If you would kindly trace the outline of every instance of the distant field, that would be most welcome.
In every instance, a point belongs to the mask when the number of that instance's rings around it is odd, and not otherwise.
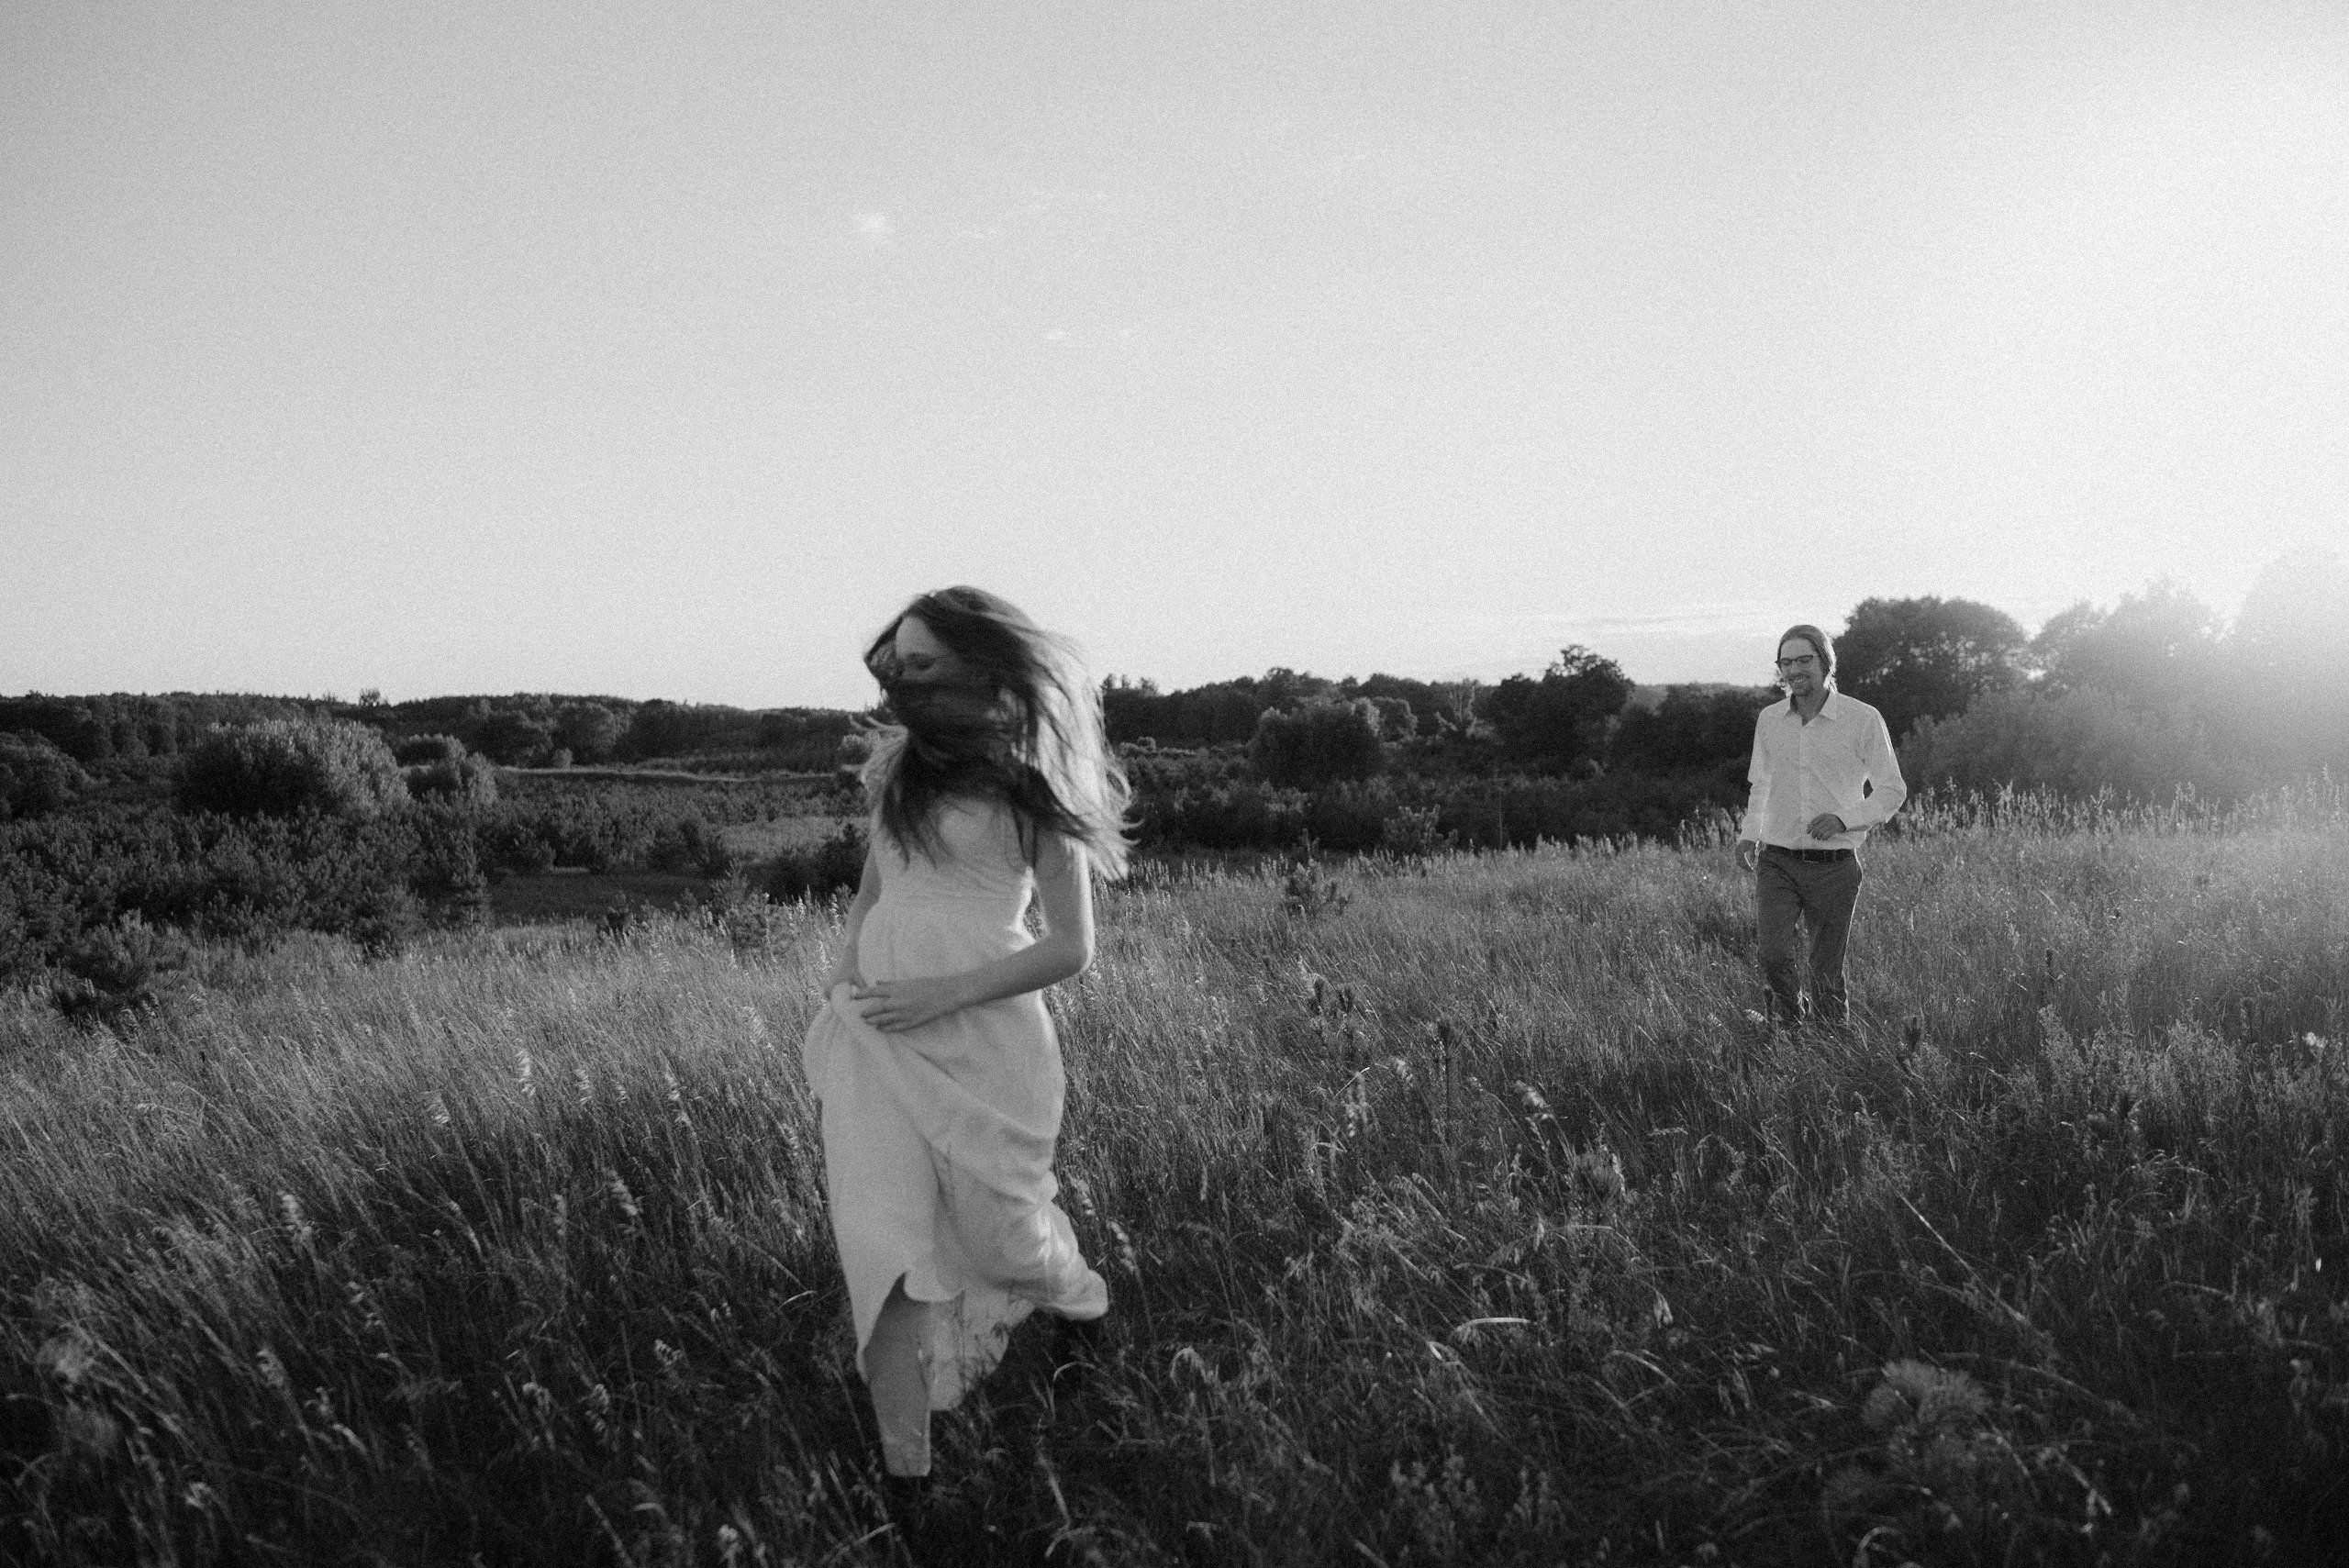
[[[560,783],[637,784],[650,785],[673,784],[715,787],[751,784],[799,790],[828,784],[834,776],[829,773],[763,772],[752,773],[730,773],[696,771],[654,763],[647,765],[543,768],[500,767],[498,776],[547,780]]]
[[[502,923],[527,923],[603,917],[616,910],[672,909],[691,901],[711,886],[709,880],[691,875],[649,873],[596,874],[565,869],[540,875],[511,877],[493,884],[490,893],[492,916]]]
[[[1856,1033],[1770,1040],[1755,1024],[1748,889],[1721,851],[1524,852],[1340,867],[1326,900],[1267,876],[1157,866],[1104,898],[1097,964],[1051,996],[1071,1072],[1064,1199],[1118,1302],[1090,1367],[1055,1373],[1033,1329],[982,1396],[940,1423],[940,1512],[968,1525],[972,1562],[1130,1564],[1918,1564],[2315,1562],[2335,1549],[2349,1518],[2349,1217],[2340,1157],[2349,1146],[2349,819],[2339,802],[2209,829],[2162,820],[1917,831],[1872,849],[1855,959]],[[603,930],[578,924],[476,930],[371,964],[340,940],[202,948],[173,997],[125,1038],[71,1029],[30,992],[0,997],[0,1440],[16,1507],[0,1512],[0,1561],[846,1564],[904,1561],[885,1521],[821,1199],[818,1145],[796,1051],[839,930],[820,908],[752,906]]]
[[[808,816],[724,824],[720,830],[721,839],[739,862],[763,862],[786,851],[807,848],[834,835],[848,821],[861,819],[841,816]]]
[[[490,893],[492,916],[504,924],[603,917],[617,907],[672,909],[710,894],[718,884],[698,876],[654,873],[590,873],[567,868],[538,875],[514,876],[492,883]],[[745,877],[755,886],[766,863],[785,851],[811,846],[832,835],[849,818],[810,816],[723,824],[718,831]]]

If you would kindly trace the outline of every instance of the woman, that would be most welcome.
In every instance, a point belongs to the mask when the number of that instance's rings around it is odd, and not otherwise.
[[[803,1059],[821,1105],[827,1188],[865,1376],[891,1476],[921,1477],[930,1472],[929,1413],[950,1407],[999,1360],[1011,1329],[1035,1308],[1080,1322],[1108,1312],[1108,1286],[1079,1252],[1051,1171],[1065,1079],[1041,988],[1079,973],[1093,956],[1091,878],[1123,873],[1125,779],[1104,745],[1097,692],[1072,649],[1000,597],[959,586],[917,597],[872,644],[865,656],[900,726],[884,732],[864,773],[873,810],[870,851]],[[1023,921],[1031,895],[1041,909],[1044,935],[1031,940]]]

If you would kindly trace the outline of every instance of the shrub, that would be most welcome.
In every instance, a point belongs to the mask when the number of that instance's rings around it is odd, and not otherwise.
[[[1662,773],[1732,765],[1742,773],[1751,755],[1757,713],[1775,698],[1768,688],[1672,686],[1654,708],[1631,707],[1621,714],[1609,745],[1610,767]]]
[[[496,763],[510,766],[528,766],[543,758],[553,746],[554,727],[551,723],[518,709],[506,708],[493,711],[474,730],[475,748]]]
[[[1932,784],[1988,792],[2008,785],[2085,797],[2104,790],[2138,802],[2167,799],[2182,787],[2216,799],[2245,794],[2254,781],[2238,760],[2222,756],[2190,714],[2182,708],[2150,710],[2101,689],[2084,689],[2048,694],[2027,690],[1992,694],[1955,718],[1920,720],[1900,752],[1903,773],[1913,788]]]
[[[606,706],[589,701],[565,704],[556,710],[552,735],[555,744],[578,762],[594,763],[608,760],[623,731],[620,717]]]
[[[429,917],[448,927],[477,925],[487,915],[489,879],[483,867],[472,815],[463,811],[427,806],[414,814],[415,841],[407,859],[405,892],[413,895],[416,918]],[[383,906],[365,909],[361,919],[404,930],[402,906]],[[355,932],[362,946],[370,946],[367,930]]]
[[[1433,806],[1399,806],[1383,824],[1380,847],[1393,854],[1407,856],[1426,856],[1448,852],[1456,846],[1456,835],[1439,829],[1440,808]]]
[[[401,740],[393,748],[395,759],[403,767],[416,767],[444,762],[453,762],[466,757],[466,749],[459,738],[445,734],[426,734]]]
[[[1304,808],[1305,836],[1319,848],[1337,852],[1362,852],[1384,847],[1386,823],[1397,808],[1392,794],[1381,782],[1369,784],[1341,784],[1311,793]]]
[[[41,816],[69,804],[77,794],[90,786],[92,780],[72,758],[46,737],[35,733],[0,732],[0,820]]]
[[[724,877],[732,868],[732,857],[719,834],[696,817],[685,817],[662,825],[655,832],[643,858],[646,865],[651,870],[678,874],[695,874],[713,878]]]
[[[44,965],[45,954],[19,907],[14,888],[0,883],[0,986],[14,985],[35,979]]]
[[[1529,846],[1540,841],[1643,839],[1664,842],[1677,841],[1687,821],[1708,819],[1715,810],[1734,806],[1743,799],[1742,779],[1718,773],[1687,773],[1658,778],[1626,772],[1581,780],[1510,777],[1460,785],[1442,795],[1438,824],[1460,844],[1480,848]]]
[[[60,955],[61,974],[51,983],[51,1003],[68,1020],[86,1026],[113,1026],[152,1006],[157,999],[153,986],[160,974],[183,966],[186,954],[185,943],[174,937],[153,930],[134,912],[86,934]]]
[[[480,757],[460,756],[406,768],[403,774],[410,795],[418,800],[438,800],[463,807],[476,809],[493,805],[499,799],[495,768]]]
[[[1212,784],[1179,785],[1170,790],[1144,788],[1138,794],[1134,810],[1137,843],[1145,848],[1195,848],[1213,850],[1253,850],[1286,848],[1297,843],[1306,831],[1306,797],[1298,791],[1275,788],[1255,780]]]
[[[775,859],[769,872],[765,891],[776,902],[827,896],[841,889],[852,889],[860,883],[868,848],[864,823],[852,820],[843,823],[837,831],[814,846],[785,851]]]
[[[1566,647],[1539,680],[1512,674],[1480,697],[1476,713],[1492,726],[1505,755],[1516,764],[1542,773],[1565,773],[1578,761],[1595,757],[1602,749],[1609,720],[1628,704],[1632,686],[1616,663],[1578,645]]]
[[[1386,761],[1381,716],[1370,699],[1313,703],[1286,712],[1268,709],[1259,717],[1248,753],[1251,765],[1264,781],[1279,787],[1308,789],[1341,781],[1364,781],[1380,773]]]
[[[276,720],[213,729],[186,758],[180,779],[179,798],[184,808],[238,816],[287,816],[308,813],[370,818],[407,799],[407,789],[394,757],[377,730],[347,720]]]

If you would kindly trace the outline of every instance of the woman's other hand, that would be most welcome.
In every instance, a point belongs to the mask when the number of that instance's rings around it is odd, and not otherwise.
[[[851,995],[866,1024],[884,1033],[893,1033],[916,1029],[961,1009],[966,1003],[957,980],[946,977],[902,979],[854,985]]]

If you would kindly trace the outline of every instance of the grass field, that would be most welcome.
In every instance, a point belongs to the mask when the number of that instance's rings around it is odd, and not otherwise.
[[[2349,1135],[2349,817],[2338,794],[2212,825],[2033,817],[1922,831],[1872,848],[1855,957],[1856,1031],[1770,1040],[1755,1024],[1747,889],[1723,851],[1535,852],[1335,869],[1338,900],[1301,914],[1275,877],[1154,869],[1105,899],[1100,962],[1052,998],[1071,1070],[1065,1201],[1119,1297],[1107,1343],[1058,1368],[1034,1329],[982,1397],[940,1422],[941,1516],[962,1523],[973,1561],[1126,1563],[1901,1563],[2314,1562],[2349,1523],[2349,1251],[2338,1156]],[[177,993],[125,1037],[73,1031],[28,994],[0,1001],[0,1460],[14,1492],[0,1555],[66,1562],[836,1563],[902,1560],[882,1514],[796,1051],[836,928],[824,908],[745,906],[724,915],[481,930],[370,964],[338,941],[200,951]]]

